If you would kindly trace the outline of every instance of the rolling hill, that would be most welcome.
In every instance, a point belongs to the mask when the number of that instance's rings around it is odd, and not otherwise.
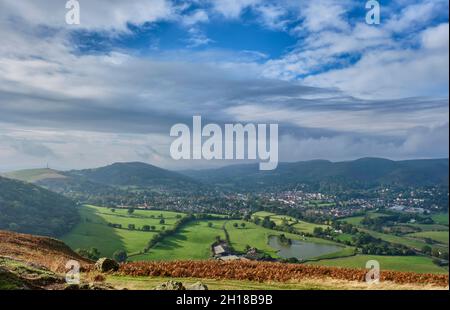
[[[58,236],[63,234],[70,230],[78,221],[79,217],[75,203],[61,195],[32,184],[6,178],[0,177],[0,229],[5,229],[19,232],[50,236]]]
[[[139,162],[133,162],[129,163],[115,163],[111,165],[95,169],[79,170],[75,170],[67,172],[68,175],[74,177],[82,177],[93,182],[112,186],[129,187],[158,187],[170,189],[176,189],[193,188],[199,186],[198,182],[184,175],[147,164]]]
[[[448,185],[449,181],[448,171],[449,167],[449,159],[443,159],[398,161],[375,158],[365,158],[354,161],[340,162],[333,162],[321,160],[291,163],[280,163],[277,169],[273,171],[259,171],[257,164],[239,165],[210,170],[192,171],[184,171],[185,174],[200,181],[231,189],[263,190],[269,187],[293,187],[300,183],[304,183],[323,186],[334,186],[342,188],[354,188],[369,187],[381,185],[420,186],[431,185]]]

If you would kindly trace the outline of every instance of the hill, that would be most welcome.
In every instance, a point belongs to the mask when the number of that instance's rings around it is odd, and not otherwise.
[[[382,271],[380,284],[375,287],[363,283],[366,270],[340,268],[299,264],[289,264],[241,261],[223,262],[211,260],[207,261],[161,262],[138,262],[121,264],[119,272],[100,275],[93,270],[93,263],[71,251],[65,244],[60,241],[50,238],[0,231],[0,289],[67,289],[67,285],[64,281],[65,266],[68,260],[75,260],[81,263],[82,281],[95,281],[89,285],[90,289],[111,289],[115,287],[119,289],[153,289],[163,282],[170,280],[181,281],[185,283],[202,281],[213,289],[221,290],[228,289],[262,289],[266,290],[277,289],[419,289],[448,289],[448,275],[419,274],[387,271]],[[101,279],[107,283],[101,284],[94,279]]]
[[[133,162],[129,163],[115,163],[111,165],[94,169],[68,171],[68,175],[82,177],[93,182],[114,186],[129,187],[153,187],[171,189],[193,188],[199,186],[198,182],[188,177],[178,173],[167,170],[151,165],[139,162]]]
[[[20,232],[48,236],[58,236],[70,231],[79,220],[77,209],[75,203],[71,200],[63,196],[32,184],[6,178],[0,177],[0,229],[10,230]]]
[[[73,251],[61,241],[52,238],[5,231],[0,231],[0,257],[6,258],[4,257],[10,258],[24,262],[42,266],[54,272],[65,272],[65,264],[70,260],[75,260],[79,261],[82,267],[89,268],[93,262],[87,259],[82,257]]]
[[[62,172],[55,170],[47,168],[41,169],[32,169],[15,171],[3,174],[4,177],[12,179],[20,180],[25,182],[34,183],[45,180],[56,179],[63,179],[67,178]]]
[[[273,171],[259,171],[257,164],[237,165],[217,169],[197,171],[184,171],[185,174],[200,181],[231,189],[262,190],[272,187],[294,187],[300,183],[304,183],[322,187],[328,187],[340,189],[345,188],[363,188],[384,185],[417,186],[436,185],[446,186],[449,182],[449,159],[443,159],[398,161],[375,158],[365,158],[354,161],[340,162],[333,162],[321,160],[291,163],[280,163],[277,169]]]

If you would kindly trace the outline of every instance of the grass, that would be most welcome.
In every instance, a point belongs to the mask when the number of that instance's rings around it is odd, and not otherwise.
[[[333,259],[322,260],[315,262],[311,262],[310,264],[327,266],[353,268],[365,268],[367,260],[377,260],[380,264],[382,270],[390,270],[407,272],[426,273],[449,273],[446,269],[440,267],[434,264],[430,258],[421,256],[386,256],[364,255],[358,255],[349,257]]]
[[[125,250],[129,255],[138,253],[144,249],[150,239],[164,226],[168,229],[173,226],[177,218],[178,213],[162,211],[156,211],[136,210],[132,215],[128,215],[126,210],[116,209],[114,213],[110,209],[91,206],[84,206],[80,208],[81,222],[68,234],[61,239],[73,249],[94,247],[98,249],[103,256],[111,257],[116,250]],[[135,224],[136,228],[140,228],[144,225],[155,226],[157,231],[151,232],[146,232],[138,230],[127,230],[128,224]],[[122,225],[123,229],[112,228],[107,225],[108,222]],[[165,217],[166,224],[163,225],[159,224],[160,218],[156,218],[161,214]]]
[[[423,239],[428,238],[438,242],[442,244],[444,244],[448,245],[449,243],[449,232],[447,231],[425,231],[421,232],[407,234],[411,237]]]
[[[240,226],[243,221],[233,220],[227,222],[225,226],[230,236],[231,244],[236,251],[244,252],[247,245],[254,247],[266,253],[275,258],[279,258],[276,250],[269,246],[268,241],[269,237],[273,235],[279,235],[284,234],[287,238],[301,241],[321,244],[338,245],[342,247],[342,250],[334,253],[328,254],[332,257],[349,255],[347,249],[349,249],[353,252],[353,248],[348,248],[331,241],[323,239],[308,237],[304,237],[294,234],[278,231],[268,229],[253,223],[244,222],[246,225],[244,229]],[[234,227],[234,223],[238,225],[238,227]]]
[[[405,237],[382,233],[371,230],[365,229],[360,229],[360,230],[369,234],[376,238],[378,238],[391,243],[396,244],[403,245],[414,249],[421,250],[424,245],[425,247],[426,243],[425,242],[418,240]]]
[[[360,226],[362,221],[365,217],[366,216],[356,216],[352,217],[349,217],[340,219],[340,221],[346,222],[349,224],[355,225],[356,226]],[[385,216],[385,214],[379,213],[369,212],[368,215],[372,218],[376,218],[380,217]]]
[[[314,228],[319,227],[325,229],[329,226],[318,224],[310,223],[298,220],[288,216],[280,215],[264,211],[260,211],[262,212],[257,212],[253,214],[253,218],[258,217],[262,219],[267,216],[278,225],[281,225],[284,219],[288,220],[288,224],[295,228],[298,232],[312,234],[314,230]]]
[[[436,224],[445,225],[445,226],[449,226],[449,214],[447,213],[440,213],[432,216],[432,218]]]
[[[65,176],[54,170],[46,168],[42,168],[44,169],[33,169],[16,171],[8,173],[5,173],[4,176],[10,178],[20,180],[26,182],[34,182],[45,179],[58,178],[66,178]]]
[[[148,253],[132,257],[131,261],[166,260],[199,260],[211,258],[211,245],[219,235],[223,240],[225,237],[222,227],[225,222],[224,220],[217,220],[219,221],[197,221],[189,223],[173,236],[167,237]],[[207,226],[209,222],[212,222],[212,227]]]
[[[407,289],[411,290],[436,289],[436,287],[416,284],[402,285],[386,282],[382,282],[377,285],[371,285],[361,282],[354,282],[329,279],[305,279],[301,281],[294,281],[282,283],[280,282],[260,282],[233,280],[220,280],[208,279],[186,278],[143,277],[136,277],[108,275],[106,281],[118,289],[145,290],[152,290],[162,283],[169,281],[181,282],[186,286],[199,282],[207,285],[209,290],[231,290],[235,291],[246,290],[257,290],[261,291],[280,290],[377,290],[402,290]]]

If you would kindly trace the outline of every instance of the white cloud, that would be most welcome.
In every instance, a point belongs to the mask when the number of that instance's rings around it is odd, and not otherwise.
[[[77,28],[90,29],[127,31],[127,22],[139,25],[149,22],[172,19],[176,17],[176,9],[169,0],[133,0],[129,1],[113,0],[80,1],[80,25],[67,25],[65,22],[65,17],[67,10],[65,6],[66,1],[56,0],[25,1],[9,0],[2,0],[0,14],[0,18],[7,18],[12,16],[23,18],[27,23],[38,25],[45,25],[55,27],[66,27],[69,29]]]
[[[212,3],[215,10],[222,15],[227,18],[232,18],[234,19],[240,17],[241,13],[247,8],[253,6],[262,2],[262,0],[232,0],[234,1],[226,0],[210,0]]]

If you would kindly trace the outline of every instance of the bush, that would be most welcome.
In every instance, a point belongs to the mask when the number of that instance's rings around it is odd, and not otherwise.
[[[127,254],[126,252],[122,250],[117,250],[119,251],[114,252],[113,257],[116,261],[123,263],[124,261],[125,263],[128,258]]]

